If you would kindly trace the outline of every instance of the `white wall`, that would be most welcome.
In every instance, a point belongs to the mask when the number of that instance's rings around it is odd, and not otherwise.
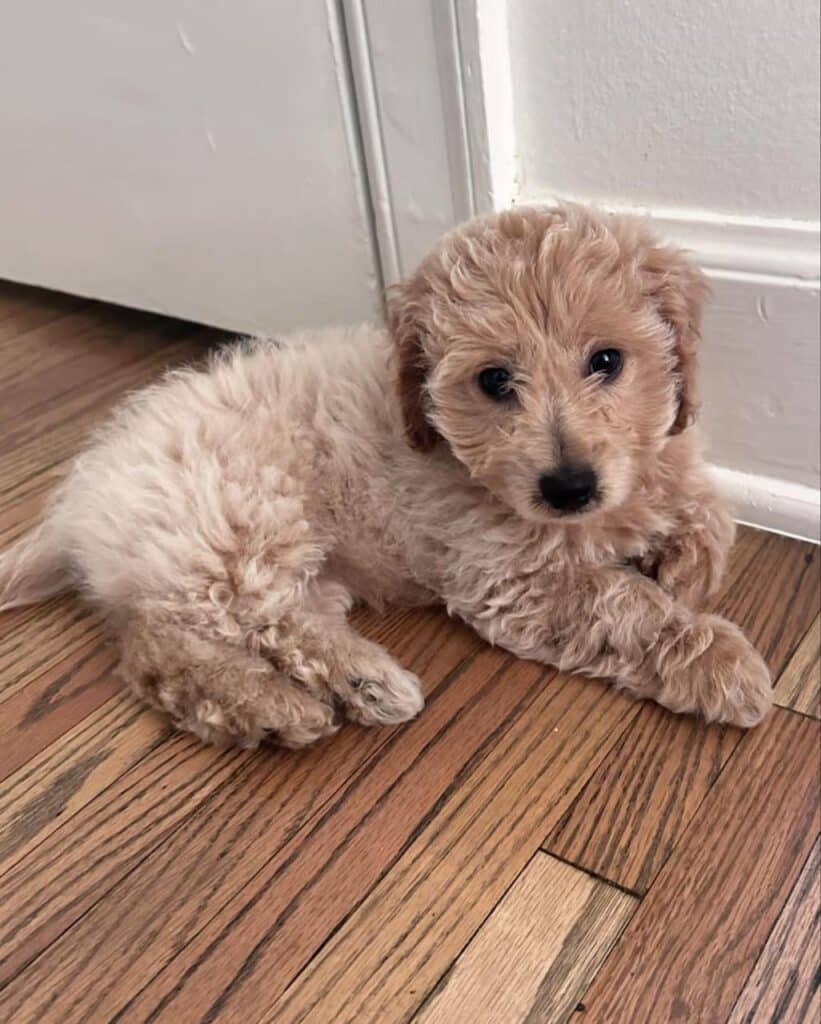
[[[741,518],[761,525],[818,538],[819,530],[819,45],[818,9],[815,0],[636,0],[508,0],[508,33],[494,36],[497,60],[512,84],[514,172],[508,201],[539,202],[564,197],[652,214],[661,234],[692,249],[712,280],[714,294],[706,319],[702,361],[703,422],[711,441],[710,456]],[[504,126],[490,124],[487,131],[506,147]]]
[[[280,330],[290,326],[354,320],[379,315],[379,283],[337,4],[316,0],[282,3],[269,0],[176,0],[84,0],[62,3],[45,0],[5,0],[0,6],[0,276],[94,296],[242,330]]]
[[[648,207],[682,207],[760,217],[818,219],[819,101],[818,6],[815,0],[541,0],[510,0],[509,15],[516,128],[522,191],[529,194],[546,190]]]

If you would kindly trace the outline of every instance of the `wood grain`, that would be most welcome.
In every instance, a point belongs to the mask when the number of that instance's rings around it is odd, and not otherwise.
[[[125,364],[110,356],[111,369],[90,380],[80,379],[64,393],[50,400],[46,397],[36,403],[27,416],[14,419],[4,430],[0,442],[0,479],[5,479],[21,468],[31,470],[33,460],[52,465],[55,453],[44,450],[44,444],[59,441],[58,457],[75,454],[79,432],[98,420],[111,404],[121,399],[128,390],[156,378],[169,365],[196,358],[205,352],[200,334],[188,325],[171,324],[148,332],[141,352],[131,357],[130,346]],[[117,346],[112,336],[111,344],[116,350]],[[115,340],[122,345],[122,337]]]
[[[105,639],[93,639],[80,647],[72,658],[58,664],[30,681],[0,706],[0,780],[4,779],[120,691],[121,685],[114,672],[117,656],[114,646]]]
[[[762,543],[742,583],[722,595],[721,613],[742,626],[764,657],[776,678],[787,663],[814,619],[819,615],[821,559],[817,545],[769,533],[759,533]]]
[[[49,945],[73,922],[104,896],[109,889],[195,810],[208,794],[230,785],[236,776],[248,771],[249,754],[234,749],[215,752],[192,738],[177,735],[140,762],[140,769],[128,772],[73,817],[67,827],[57,829],[0,877],[0,986]],[[0,1005],[7,1019],[19,1019],[5,990]]]
[[[755,1024],[760,1021],[776,1021],[780,1024],[807,1024],[821,1020],[821,976],[819,969],[821,953],[821,841],[817,841],[751,975],[732,1012],[727,1024]]]
[[[72,594],[58,596],[38,605],[19,608],[0,614],[0,704],[19,691],[30,682],[45,673],[59,668],[64,672],[84,648],[103,637],[103,629],[101,619]]]
[[[547,686],[539,684],[535,698],[489,746],[428,817],[391,870],[325,944],[264,1018],[284,1024],[295,1021],[390,1022],[406,1020],[420,1005],[534,853],[544,832],[552,827],[635,712],[636,705],[605,686],[559,675]],[[244,975],[235,976],[210,1008],[241,1015],[251,994]]]
[[[775,691],[775,702],[779,705],[821,719],[821,618],[817,617],[779,679]]]
[[[645,893],[719,775],[741,736],[738,730],[707,725],[690,717],[675,716],[655,705],[644,704],[622,738],[543,845],[545,850],[637,894]]]
[[[167,366],[202,353],[216,334],[189,324],[0,282],[0,522],[0,546],[32,527],[46,494],[85,439],[87,431],[128,388],[151,379]],[[110,698],[119,688],[111,671],[116,655],[106,643],[98,620],[73,597],[62,597],[33,608],[0,613],[0,779],[5,778]]]
[[[542,685],[543,670],[521,663],[503,681],[500,672],[510,661],[497,652],[484,651],[457,676],[436,690],[423,716],[389,738],[316,819],[307,823],[271,857],[270,845],[253,853],[255,873],[181,951],[167,946],[165,939],[134,961],[134,942],[124,941],[115,972],[126,984],[102,993],[93,968],[84,970],[76,988],[83,991],[83,1013],[122,1014],[124,1019],[179,1019],[180,1015],[244,1019],[262,1012],[394,862],[468,765]],[[74,994],[74,980],[60,976],[73,947],[68,939],[48,952],[18,981],[25,986],[24,1020],[40,1014],[43,986],[53,988],[48,976],[55,971]],[[124,900],[121,893],[116,904],[107,909],[108,921],[116,921],[116,907]],[[127,882],[129,894],[140,881],[136,871]],[[93,926],[87,919],[81,922],[78,930]],[[207,856],[205,844],[198,856]]]
[[[74,456],[88,438],[90,430],[101,422],[125,392],[148,383],[170,367],[195,360],[204,355],[212,332],[194,333],[186,326],[177,326],[165,342],[175,333],[178,340],[157,346],[146,356],[135,360],[94,382],[71,390],[56,403],[44,402],[23,418],[15,420],[3,433],[0,443],[0,548],[29,529],[44,503],[46,496],[67,470],[67,460]]]
[[[66,316],[83,306],[88,305],[88,301],[77,297],[16,284],[10,282],[0,281],[0,342],[19,337],[32,330]]]
[[[740,525],[737,529],[736,540],[729,554],[725,574],[718,592],[710,601],[708,610],[717,612],[728,604],[728,598],[751,572],[752,567],[760,555],[768,539],[768,533]]]
[[[414,1020],[420,1024],[548,1024],[566,1020],[632,914],[637,900],[552,857],[537,854],[499,903]]]
[[[54,406],[77,387],[98,385],[101,378],[187,335],[193,335],[199,329],[186,325],[179,325],[148,314],[113,309],[105,306],[92,306],[29,332],[25,336],[0,343],[0,387],[3,391],[3,403],[0,412],[0,426],[8,429],[15,419],[45,405]]]
[[[237,751],[237,783],[226,779],[190,803],[189,811],[172,824],[180,830],[168,829],[161,789],[169,785],[169,773],[161,768],[162,761],[182,740],[169,740],[67,822],[34,851],[34,868],[20,877],[14,871],[15,893],[38,928],[15,946],[10,933],[19,908],[5,910],[0,880],[0,955],[9,955],[0,978],[9,978],[65,931],[65,936],[43,954],[3,997],[18,1019],[47,1019],[51,997],[59,997],[61,1019],[89,1020],[105,1008],[112,1013],[137,989],[144,975],[156,971],[193,934],[326,804],[351,775],[368,771],[369,758],[396,735],[396,730],[362,730],[351,726],[326,743],[300,753],[267,749],[255,755]],[[455,628],[440,611],[400,612],[368,631],[419,672],[434,691],[432,705],[436,705],[438,686],[461,700],[451,677],[475,655],[480,643],[469,630]],[[93,872],[70,879],[71,898],[52,900],[44,876],[58,859],[61,846],[76,849],[75,836],[82,835],[81,855],[108,847],[110,833],[129,836],[106,855],[103,889]],[[191,740],[193,768],[172,763],[172,780],[183,786],[187,772],[200,772],[222,755]],[[146,848],[131,821],[134,785],[143,793],[138,816],[151,844]],[[128,875],[126,883],[95,907],[108,890]],[[44,989],[38,979],[44,970],[55,980]],[[5,924],[8,949],[1,944]],[[153,787],[157,801],[148,802]]]
[[[703,723],[693,718],[669,715],[654,705],[645,704],[623,737],[544,844],[546,850],[640,895],[646,892],[700,806],[741,737],[741,731]],[[766,651],[776,674],[791,651],[798,645],[807,609],[811,608],[811,594],[802,594],[804,614],[795,615],[791,604],[774,601],[771,576],[758,574],[756,567],[772,563],[772,548],[784,559],[783,538],[742,528],[721,592],[711,606],[717,613],[731,615],[755,644]],[[791,594],[806,588],[806,546],[792,541],[791,557],[785,560],[790,572],[782,573],[782,587]]]
[[[148,711],[129,694],[124,692],[109,700],[16,771],[0,787],[0,875],[74,815],[170,735],[170,726],[163,718]]]
[[[818,765],[819,723],[778,708],[763,725],[745,735],[687,833],[651,888],[583,1001],[586,1007],[585,1024],[610,1024],[614,1021],[725,1021],[760,954],[819,832]]]

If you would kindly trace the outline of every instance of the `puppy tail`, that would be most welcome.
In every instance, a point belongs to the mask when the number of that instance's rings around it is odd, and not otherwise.
[[[44,523],[0,554],[0,612],[8,609],[41,601],[67,588],[70,582],[65,564],[52,531]]]

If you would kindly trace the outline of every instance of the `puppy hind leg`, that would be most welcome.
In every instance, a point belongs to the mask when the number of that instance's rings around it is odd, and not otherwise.
[[[350,719],[364,725],[391,725],[406,721],[416,716],[425,705],[419,678],[404,669],[379,645],[366,639],[349,626],[343,614],[319,614],[303,609],[291,613],[286,620],[257,634],[255,646],[264,657],[315,692],[324,689],[343,705]]]
[[[220,640],[206,640],[178,626],[149,621],[141,617],[129,622],[123,640],[120,674],[136,695],[170,716],[178,728],[193,733],[206,743],[232,744],[252,749],[265,739],[289,747],[302,747],[337,731],[341,723],[331,701],[322,701],[261,657]]]
[[[404,669],[379,645],[368,640],[349,627],[333,634],[333,670],[329,678],[329,685],[344,705],[351,719],[365,725],[392,724],[407,721],[420,713],[425,703],[420,682],[414,674]]]

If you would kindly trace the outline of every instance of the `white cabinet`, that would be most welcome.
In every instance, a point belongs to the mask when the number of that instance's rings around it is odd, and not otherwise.
[[[354,321],[379,316],[381,287],[340,8],[322,0],[185,0],[171,5],[164,0],[6,0],[0,7],[0,276],[242,330],[281,330],[292,326]]]

